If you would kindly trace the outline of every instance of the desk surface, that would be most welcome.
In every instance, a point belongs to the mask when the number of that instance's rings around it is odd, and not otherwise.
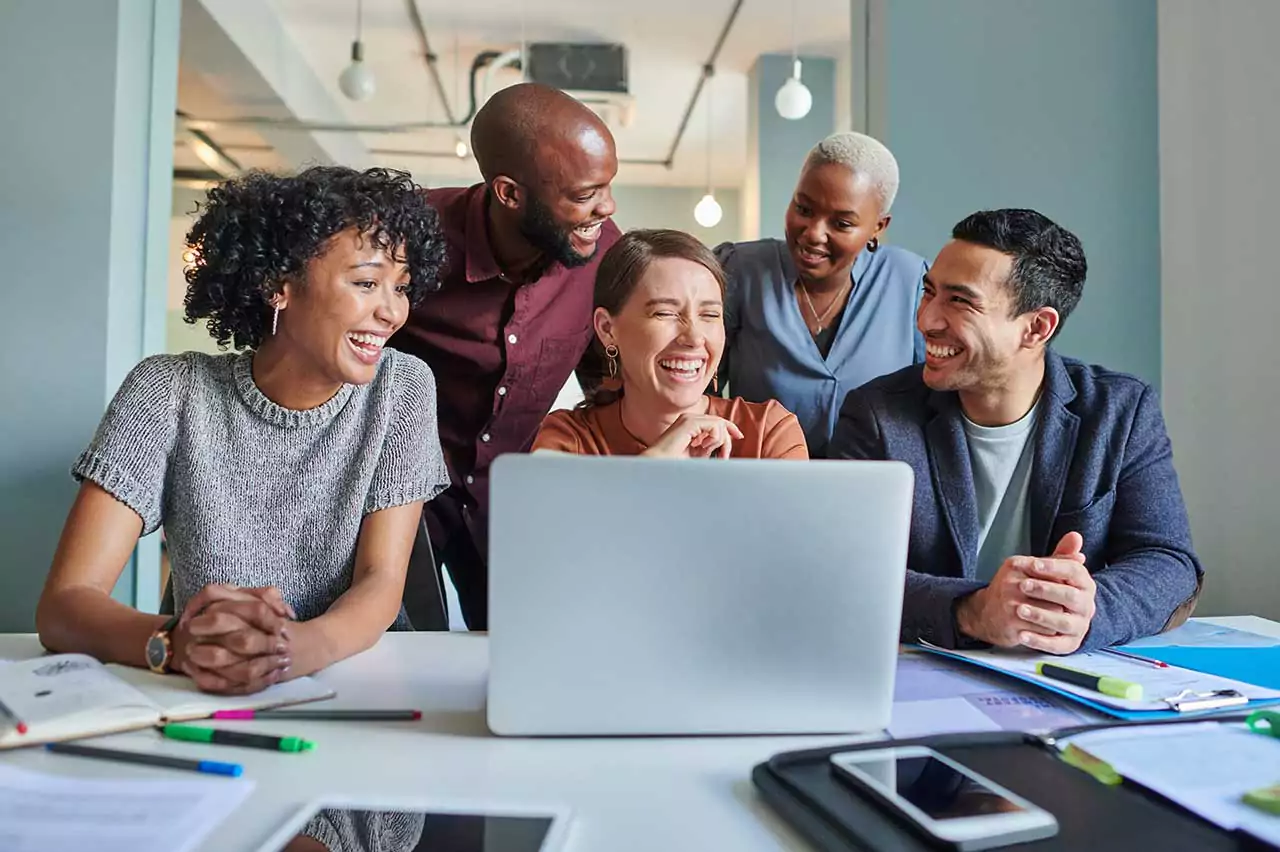
[[[488,734],[483,712],[488,662],[487,637],[461,633],[387,634],[372,650],[334,666],[319,676],[340,694],[330,705],[423,708],[425,718],[415,723],[251,722],[236,727],[267,733],[304,735],[320,744],[314,753],[290,754],[237,750],[236,759],[257,784],[253,796],[202,847],[203,852],[252,852],[306,802],[327,795],[406,799],[482,808],[544,806],[570,809],[573,822],[565,852],[580,850],[726,849],[753,850],[804,849],[800,839],[755,796],[749,777],[752,766],[777,752],[848,741],[850,737],[669,738],[528,740],[495,738]],[[63,757],[36,749],[0,753],[3,763],[40,771],[84,777],[173,777],[166,771]],[[148,730],[100,738],[111,745],[190,757],[208,757],[208,747],[161,739]],[[33,635],[0,635],[0,658],[27,658],[43,651]],[[1280,637],[1280,624],[1251,615],[1203,620]]]

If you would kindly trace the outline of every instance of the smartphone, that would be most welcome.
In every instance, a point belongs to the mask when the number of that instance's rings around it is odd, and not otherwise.
[[[975,772],[929,748],[921,746],[904,746],[834,754],[830,759],[833,770],[841,780],[869,794],[899,814],[920,833],[934,841],[965,852],[988,849],[1050,837],[1059,831],[1055,816]]]

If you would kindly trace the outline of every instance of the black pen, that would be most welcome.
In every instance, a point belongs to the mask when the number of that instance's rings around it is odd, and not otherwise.
[[[237,777],[243,773],[242,765],[214,761],[194,760],[161,755],[94,747],[70,743],[51,743],[46,745],[47,750],[55,753],[120,762],[192,771],[200,773]]]

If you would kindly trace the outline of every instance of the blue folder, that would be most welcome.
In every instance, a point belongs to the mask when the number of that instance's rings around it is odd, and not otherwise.
[[[1234,707],[1185,712],[1173,710],[1123,710],[1094,701],[1036,679],[990,665],[984,662],[929,645],[915,645],[921,650],[972,665],[1061,696],[1071,701],[1093,709],[1103,714],[1128,721],[1149,721],[1167,719],[1185,719],[1251,710],[1280,703],[1280,699],[1251,700],[1247,704]],[[1145,657],[1157,659],[1156,653],[1192,651],[1247,651],[1272,650],[1255,648],[1245,649],[1229,648],[1201,649],[1181,647],[1153,648],[1144,647],[1133,651]],[[1185,666],[1202,672],[1228,677],[1233,677],[1219,671]],[[1268,685],[1255,679],[1237,678],[1263,687]],[[1183,665],[1170,660],[1163,660],[1173,665]]]
[[[1191,670],[1237,680],[1263,687],[1280,690],[1280,645],[1268,647],[1233,647],[1153,646],[1145,645],[1138,647],[1123,647],[1126,652]]]

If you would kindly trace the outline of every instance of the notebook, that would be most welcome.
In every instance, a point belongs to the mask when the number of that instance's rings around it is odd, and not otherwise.
[[[0,749],[93,736],[151,726],[167,722],[206,718],[219,710],[268,708],[332,698],[336,693],[315,679],[304,677],[277,684],[249,696],[221,696],[201,693],[188,677],[159,675],[144,669],[103,664],[92,657],[76,654],[62,654],[0,664]],[[26,726],[25,734],[19,731],[19,722]]]

